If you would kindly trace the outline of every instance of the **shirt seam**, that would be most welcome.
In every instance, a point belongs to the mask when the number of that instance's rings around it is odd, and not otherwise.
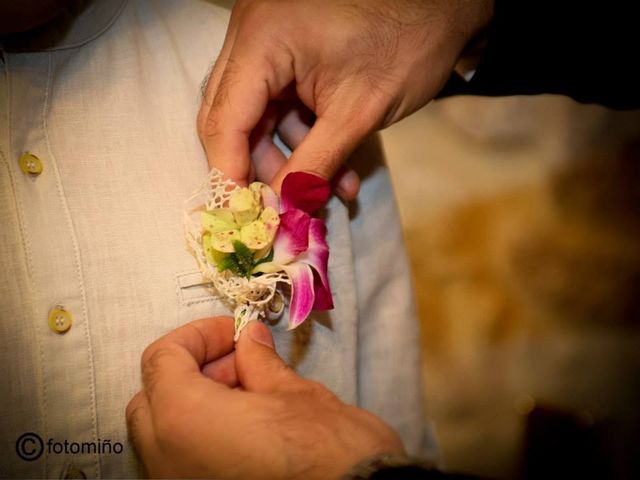
[[[55,175],[58,195],[62,204],[67,225],[70,231],[74,254],[75,267],[82,303],[82,314],[84,321],[84,333],[87,344],[87,351],[89,362],[89,386],[91,402],[91,412],[93,441],[97,441],[97,424],[94,363],[93,352],[90,335],[89,320],[84,279],[82,268],[82,259],[74,226],[66,198],[57,162],[51,146],[48,130],[47,116],[49,112],[49,105],[53,80],[53,53],[48,51],[48,73],[45,91],[45,99],[42,111],[42,123],[46,146],[52,163],[52,170]],[[101,477],[101,469],[100,456],[95,452],[93,456],[97,471],[96,477]]]

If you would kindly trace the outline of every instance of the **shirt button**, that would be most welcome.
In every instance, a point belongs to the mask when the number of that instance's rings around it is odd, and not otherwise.
[[[43,165],[41,160],[35,155],[31,153],[27,152],[22,155],[19,160],[19,164],[22,171],[26,174],[30,174],[36,176],[43,172]]]
[[[71,327],[72,323],[72,317],[71,312],[66,311],[62,306],[58,305],[50,311],[48,319],[48,324],[51,330],[59,334],[63,334],[67,332]]]
[[[84,472],[81,470],[72,465],[69,465],[65,470],[62,477],[60,478],[67,479],[85,479],[87,478]]]

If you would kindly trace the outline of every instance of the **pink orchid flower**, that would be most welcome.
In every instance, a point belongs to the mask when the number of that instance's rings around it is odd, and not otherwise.
[[[291,280],[291,297],[289,323],[289,329],[295,328],[305,320],[312,310],[329,310],[333,308],[333,301],[328,279],[328,259],[329,251],[326,239],[327,230],[322,220],[311,216],[325,204],[330,196],[329,183],[321,177],[303,172],[294,172],[287,175],[282,184],[280,202],[274,193],[267,188],[263,189],[263,200],[265,207],[270,206],[280,212],[280,224],[273,245],[273,260],[256,266],[254,273],[284,271]]]

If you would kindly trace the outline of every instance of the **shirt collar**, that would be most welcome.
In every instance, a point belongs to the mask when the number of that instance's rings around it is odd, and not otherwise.
[[[52,21],[45,25],[29,32],[0,37],[0,45],[6,52],[23,52],[52,51],[78,47],[89,42],[98,37],[107,30],[115,21],[123,10],[127,0],[73,0],[68,3],[63,12]]]

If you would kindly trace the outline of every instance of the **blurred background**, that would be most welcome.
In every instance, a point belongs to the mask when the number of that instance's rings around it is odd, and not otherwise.
[[[437,101],[382,133],[393,178],[415,279],[421,324],[427,415],[435,425],[446,468],[497,478],[544,478],[561,476],[597,478],[640,478],[639,417],[640,379],[640,112],[616,112],[554,96],[494,98],[461,97]]]

